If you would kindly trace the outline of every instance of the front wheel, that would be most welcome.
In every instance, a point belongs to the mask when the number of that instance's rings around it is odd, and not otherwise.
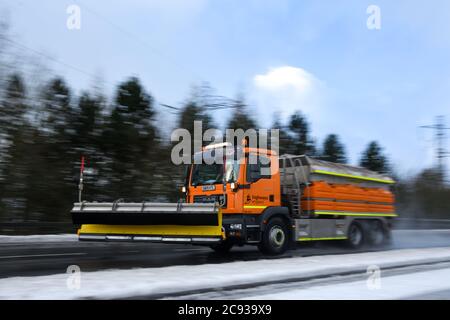
[[[259,250],[263,253],[272,255],[276,255],[284,253],[287,249],[289,244],[289,240],[288,231],[286,224],[281,218],[272,218],[267,224],[264,232],[263,232],[261,241],[258,246]]]

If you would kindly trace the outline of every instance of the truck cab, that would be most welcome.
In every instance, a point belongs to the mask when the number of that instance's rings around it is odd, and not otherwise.
[[[206,147],[201,153],[194,154],[194,163],[189,168],[184,189],[186,203],[218,203],[221,207],[223,218],[223,226],[227,240],[220,246],[225,248],[234,245],[261,243],[261,230],[264,220],[278,214],[283,221],[282,228],[286,229],[290,222],[288,211],[286,207],[282,207],[281,190],[278,155],[272,150],[242,147],[227,151],[221,145],[217,146]],[[217,159],[218,154],[227,156],[218,164],[213,162],[213,158]],[[283,237],[287,237],[288,230],[284,230]]]
[[[206,163],[194,164],[189,168],[189,178],[187,179],[186,198],[186,202],[191,203],[201,203],[216,202],[220,204],[224,215],[254,214],[259,214],[264,209],[270,206],[279,206],[281,202],[280,193],[280,181],[277,155],[273,151],[262,149],[242,148],[244,155],[243,159],[237,159],[229,158],[223,161],[226,164],[208,164]],[[253,156],[256,163],[249,163],[250,156]],[[205,152],[201,156],[208,157]]]

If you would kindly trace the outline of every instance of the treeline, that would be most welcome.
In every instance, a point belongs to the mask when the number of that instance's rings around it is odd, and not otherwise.
[[[162,134],[161,125],[156,120],[157,109],[153,98],[143,87],[137,78],[129,78],[117,87],[114,97],[110,99],[97,92],[85,91],[76,97],[62,78],[56,77],[43,86],[38,99],[29,99],[25,80],[18,74],[12,74],[6,79],[1,100],[0,117],[1,156],[0,161],[0,216],[2,220],[28,221],[33,220],[62,221],[68,220],[68,213],[77,196],[79,158],[83,155],[87,156],[88,166],[95,171],[86,176],[84,196],[89,200],[110,201],[122,198],[133,201],[151,200],[156,201],[176,201],[178,196],[177,188],[182,178],[182,169],[171,164],[170,155],[172,145]],[[416,216],[447,217],[448,201],[445,195],[449,193],[440,173],[435,170],[429,170],[404,182],[400,181],[397,188],[399,208],[402,212]],[[322,146],[318,147],[310,133],[310,125],[300,112],[295,112],[285,125],[276,120],[272,127],[280,130],[280,153],[306,154],[332,162],[347,163],[347,158],[344,145],[336,134],[330,134],[325,138]],[[208,110],[208,104],[193,96],[183,106],[173,127],[185,128],[193,132],[193,120],[203,120],[204,130],[217,126]],[[390,172],[390,165],[379,144],[373,140],[362,153],[359,165],[381,172]],[[257,120],[250,116],[245,104],[242,99],[236,101],[227,128],[258,128]]]
[[[192,132],[194,120],[203,120],[204,130],[218,127],[213,118],[209,100],[203,97],[212,95],[202,93],[193,95],[178,109],[175,124],[164,121],[152,95],[144,88],[138,78],[131,77],[118,85],[113,96],[108,98],[97,90],[87,90],[76,96],[62,77],[55,77],[41,87],[37,96],[30,96],[26,81],[20,73],[12,73],[2,81],[0,111],[0,221],[69,221],[69,212],[73,202],[77,201],[77,188],[81,155],[87,156],[87,168],[94,170],[85,177],[84,199],[94,201],[111,201],[121,198],[131,201],[176,201],[179,197],[178,188],[183,176],[182,168],[173,165],[170,158],[172,144],[162,128],[185,128]],[[397,189],[399,214],[420,217],[449,217],[450,202],[448,198],[449,190],[442,177],[442,173],[436,170],[427,170],[415,177],[399,182]],[[311,135],[310,124],[300,111],[293,114],[285,124],[275,120],[272,127],[280,130],[280,153],[306,154],[329,161],[343,163],[348,161],[344,145],[337,134],[329,134],[319,146]],[[377,171],[393,174],[391,166],[379,143],[372,140],[361,154],[359,165]],[[225,106],[233,111],[225,128],[259,128],[257,119],[251,116],[242,97]]]
[[[152,97],[146,93],[136,78],[131,78],[118,86],[113,102],[110,106],[102,95],[84,91],[79,97],[75,97],[63,79],[59,78],[52,79],[44,86],[37,99],[28,100],[26,83],[17,73],[7,79],[0,106],[0,135],[1,139],[0,178],[0,213],[2,220],[66,220],[72,203],[76,200],[76,194],[80,156],[85,155],[88,160],[88,166],[95,170],[94,174],[86,176],[86,195],[95,195],[95,199],[101,201],[115,199],[122,197],[133,199],[139,196],[146,198],[153,196],[159,188],[158,174],[164,171],[160,164],[165,163],[166,148],[162,146],[154,121],[155,114]]]

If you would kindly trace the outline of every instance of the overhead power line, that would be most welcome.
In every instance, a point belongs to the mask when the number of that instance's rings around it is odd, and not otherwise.
[[[71,69],[75,71],[90,77],[95,78],[95,75],[84,70],[80,68],[62,61],[51,56],[38,50],[29,47],[23,44],[0,35],[0,38],[10,43],[20,49],[24,49],[34,53],[52,61],[56,63]]]
[[[213,111],[229,109],[236,109],[241,107],[238,100],[232,99],[220,95],[204,94],[206,95],[201,95],[195,98],[199,101],[198,107],[205,111]],[[161,104],[159,105],[170,110],[172,114],[178,114],[182,112],[183,108],[181,107],[176,107],[166,104]]]
[[[82,9],[87,11],[99,18],[125,35],[129,38],[131,38],[138,42],[142,45],[150,49],[153,53],[157,55],[181,69],[189,73],[199,80],[203,80],[203,78],[195,71],[185,65],[180,63],[174,58],[170,55],[152,45],[147,41],[143,38],[137,35],[125,28],[116,23],[109,18],[98,12],[94,10],[81,1],[77,0],[76,2],[82,6]]]
[[[420,128],[431,129],[435,131],[435,144],[436,150],[435,155],[439,170],[443,173],[444,171],[444,159],[450,156],[450,154],[447,150],[446,145],[446,137],[447,139],[446,131],[450,129],[450,127],[446,127],[445,122],[445,116],[437,116],[434,125],[428,125],[420,126]]]

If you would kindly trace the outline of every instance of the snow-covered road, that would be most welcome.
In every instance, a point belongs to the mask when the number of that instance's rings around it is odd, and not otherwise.
[[[442,248],[410,249],[351,254],[288,258],[188,266],[179,266],[156,268],[145,268],[126,270],[110,270],[64,274],[30,277],[16,277],[0,279],[0,299],[46,299],[115,298],[140,297],[155,298],[182,292],[203,291],[232,288],[234,286],[251,286],[257,284],[262,285],[269,282],[294,281],[347,273],[365,273],[368,267],[384,269],[395,267],[436,262],[450,262],[450,247]],[[346,283],[337,290],[331,290],[325,295],[329,288],[321,289],[317,286],[315,298],[328,298],[339,299],[345,297],[365,298],[357,293],[359,288],[367,287],[365,281],[352,283]],[[418,280],[420,275],[412,279],[408,289],[397,290],[396,284],[382,278],[382,285],[389,290],[396,290],[400,293],[384,296],[388,298],[402,298],[407,291],[408,295],[420,294],[425,287]],[[429,283],[437,290],[450,290],[450,274],[449,269],[427,273],[433,280]],[[313,296],[305,294],[310,290],[298,290],[284,291],[283,295],[253,296],[249,298],[290,298],[299,299]],[[401,277],[397,280],[405,282],[411,281]],[[78,271],[75,266],[71,271]],[[337,288],[335,283],[332,288]]]
[[[376,300],[399,299],[424,299],[428,298],[445,299],[450,299],[450,268],[446,268],[435,270],[429,270],[421,272],[415,272],[394,276],[386,276],[385,278],[381,272],[379,279],[374,280],[369,277],[363,280],[338,283],[327,285],[310,286],[299,289],[286,290],[262,294],[247,295],[242,299],[269,300],[306,300],[329,299],[358,300],[365,299]],[[441,291],[447,293],[447,296],[440,295]]]

